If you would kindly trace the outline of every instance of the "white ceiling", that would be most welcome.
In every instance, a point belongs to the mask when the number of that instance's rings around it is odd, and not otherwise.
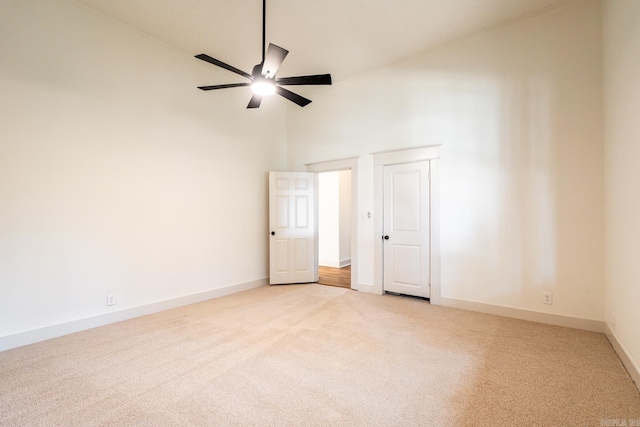
[[[443,43],[476,33],[491,27],[564,5],[572,0],[275,0],[267,0],[267,41],[291,51],[278,72],[279,76],[332,73],[334,83],[394,63]],[[250,73],[253,66],[261,61],[262,15],[262,0],[74,0],[192,55],[204,53]],[[214,73],[210,85],[238,81],[238,75],[222,70],[230,79]]]

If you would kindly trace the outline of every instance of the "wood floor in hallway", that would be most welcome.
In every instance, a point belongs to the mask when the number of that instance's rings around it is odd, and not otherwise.
[[[342,268],[336,268],[321,266],[319,266],[319,284],[340,287],[347,288],[351,288],[351,266],[347,266]]]

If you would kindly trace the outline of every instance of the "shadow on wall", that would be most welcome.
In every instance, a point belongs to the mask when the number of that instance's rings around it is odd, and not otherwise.
[[[551,109],[553,105],[550,84],[542,79],[514,80],[505,85],[485,79],[454,77],[445,77],[449,82],[439,90],[429,89],[429,104],[434,106],[427,118],[428,134],[444,135],[451,143],[443,145],[441,203],[444,214],[441,220],[442,254],[448,261],[443,266],[443,277],[457,288],[461,298],[478,299],[477,283],[492,283],[482,291],[486,298],[499,304],[505,296],[526,298],[527,291],[553,289],[557,280],[556,255],[556,182],[552,137]],[[464,264],[464,270],[446,267]]]
[[[441,258],[441,296],[600,320],[603,316],[604,246],[603,182],[601,12],[598,2],[582,2],[433,50],[404,63],[345,82],[314,94],[314,104],[305,113],[290,109],[288,120],[288,162],[295,167],[324,160],[366,156],[372,153],[441,144],[440,176]],[[373,180],[360,170],[358,210],[365,212],[372,207],[361,187],[373,188]],[[542,291],[555,292],[553,306],[542,305]],[[369,259],[367,253],[359,253],[362,260]]]

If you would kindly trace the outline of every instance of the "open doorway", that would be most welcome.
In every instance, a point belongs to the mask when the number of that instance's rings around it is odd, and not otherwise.
[[[318,245],[319,279],[318,283],[326,285],[351,288],[351,231],[352,221],[351,215],[352,193],[351,170],[321,172],[318,177]]]

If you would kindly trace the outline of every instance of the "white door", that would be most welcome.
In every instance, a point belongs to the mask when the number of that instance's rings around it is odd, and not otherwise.
[[[306,283],[318,281],[318,275],[316,251],[317,231],[315,214],[317,174],[304,172],[269,172],[270,250],[270,284]]]
[[[429,161],[412,163],[384,167],[384,229],[383,233],[384,269],[383,290],[387,291],[429,298],[429,240],[430,234],[429,195]]]

